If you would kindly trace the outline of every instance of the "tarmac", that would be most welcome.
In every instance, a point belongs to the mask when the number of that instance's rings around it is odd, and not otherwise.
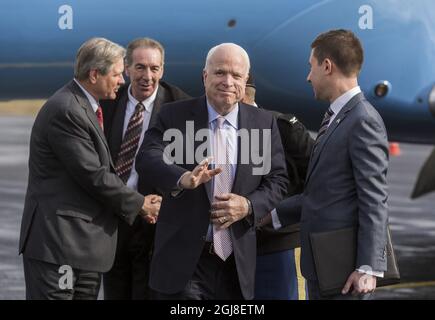
[[[390,228],[402,278],[401,284],[395,286],[378,288],[372,297],[376,299],[435,299],[435,192],[415,200],[409,198],[413,186],[420,168],[432,149],[432,146],[422,145],[400,144],[401,155],[391,157],[388,177],[390,194],[389,201]],[[22,212],[27,183],[28,170],[27,166],[30,132],[35,117],[27,115],[2,115],[0,119],[0,300],[20,300],[25,298],[25,287],[22,263],[22,259],[18,254],[18,245]]]

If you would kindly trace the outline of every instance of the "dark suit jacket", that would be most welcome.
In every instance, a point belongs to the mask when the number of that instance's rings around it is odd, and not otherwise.
[[[126,109],[128,101],[128,90],[129,84],[125,84],[118,92],[117,98],[114,100],[105,100],[100,103],[103,110],[104,120],[104,131],[108,142],[111,155],[114,163],[116,163],[122,140],[124,122]],[[165,103],[192,98],[179,88],[163,81],[160,81],[148,128],[150,128],[155,125],[161,106]],[[140,193],[145,195],[153,192],[153,190],[147,190],[146,185],[139,176],[138,190]]]
[[[308,167],[311,152],[314,142],[305,126],[291,114],[282,114],[275,111],[267,110],[275,116],[283,145],[289,181],[286,198],[302,192]],[[257,229],[257,246],[258,254],[262,255],[300,247],[300,224],[297,223],[275,230],[271,224],[263,226]]]
[[[309,238],[310,233],[327,231],[345,228],[353,226],[358,228],[357,266],[369,265],[374,271],[386,271],[386,235],[388,215],[387,208],[387,185],[386,176],[388,164],[388,144],[386,130],[381,117],[369,102],[365,98],[361,92],[353,97],[340,111],[317,146],[310,159],[304,192],[299,195],[287,199],[276,209],[280,220],[283,225],[287,225],[301,219],[301,266],[304,277],[310,280],[317,280]]]
[[[19,252],[27,257],[61,265],[65,264],[77,269],[102,272],[108,271],[113,263],[117,238],[117,214],[131,225],[143,205],[143,196],[126,187],[114,172],[107,143],[94,112],[83,91],[73,80],[57,92],[47,101],[38,114],[32,129],[30,144],[29,177],[21,228]]]
[[[194,121],[195,126],[194,131],[208,127],[208,115],[205,96],[193,99],[165,105],[161,110],[156,125],[147,131],[145,141],[137,157],[136,168],[152,185],[164,191],[165,195],[162,204],[156,230],[154,252],[151,264],[150,284],[151,288],[163,293],[170,294],[182,291],[194,272],[204,246],[210,219],[211,182],[192,190],[184,190],[177,198],[168,194],[176,185],[181,175],[188,170],[192,170],[198,163],[166,165],[162,157],[164,148],[168,143],[163,141],[163,133],[168,129],[178,129],[185,135],[192,137],[186,129],[186,121]],[[253,216],[249,216],[231,225],[230,229],[239,280],[243,296],[247,299],[252,299],[254,295],[254,287],[256,252],[256,237],[253,218],[260,218],[277,205],[284,196],[288,182],[286,172],[283,151],[276,122],[272,115],[262,110],[240,103],[239,120],[239,128],[271,129],[271,171],[264,176],[252,174],[253,163],[240,164],[240,141],[239,145],[238,164],[232,192],[250,199],[253,206]],[[204,141],[196,141],[194,145],[195,151]],[[262,154],[262,143],[260,143],[260,154]]]

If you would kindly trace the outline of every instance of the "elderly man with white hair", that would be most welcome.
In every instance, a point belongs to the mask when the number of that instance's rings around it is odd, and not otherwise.
[[[160,111],[156,125],[147,131],[143,144],[136,160],[136,169],[153,187],[164,192],[163,201],[156,228],[155,241],[150,273],[150,285],[155,299],[253,299],[254,294],[256,255],[256,242],[255,223],[281,201],[286,192],[287,180],[284,156],[276,121],[266,112],[240,102],[244,95],[250,67],[249,56],[243,48],[230,42],[213,47],[208,53],[203,74],[205,93],[202,97],[164,105]],[[256,170],[259,164],[253,154],[263,155],[266,163],[262,170]],[[176,161],[169,162],[166,151],[169,146]],[[175,132],[179,132],[174,141],[168,141],[167,136]]]

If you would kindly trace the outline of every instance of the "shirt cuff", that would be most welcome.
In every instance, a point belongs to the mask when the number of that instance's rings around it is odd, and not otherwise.
[[[187,172],[186,172],[182,174],[178,180],[175,188],[171,191],[171,195],[174,197],[176,197],[185,190],[180,186],[181,180],[185,174],[189,173]]]
[[[271,212],[272,222],[273,228],[276,230],[281,228],[282,226],[282,225],[279,219],[276,209],[273,209]]]
[[[361,273],[364,273],[369,275],[381,278],[385,277],[384,276],[384,272],[374,271],[370,270],[366,270],[367,268],[360,267],[355,270]]]

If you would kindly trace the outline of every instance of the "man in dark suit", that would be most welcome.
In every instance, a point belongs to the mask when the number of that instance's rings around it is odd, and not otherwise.
[[[262,300],[306,300],[306,282],[300,271],[300,225],[297,223],[275,230],[270,222],[268,225],[257,226],[257,260],[255,286],[255,299]],[[283,146],[289,180],[286,197],[294,195],[302,192],[312,147],[314,142],[305,126],[292,114],[284,114],[266,109],[276,118]],[[256,88],[254,78],[250,73],[245,90],[245,95],[242,102],[255,106]]]
[[[104,128],[112,158],[115,164],[115,170],[128,187],[138,191],[144,195],[150,194],[154,190],[148,190],[134,168],[135,158],[138,148],[142,142],[145,131],[155,123],[162,103],[191,98],[180,89],[161,80],[164,70],[164,48],[158,41],[148,38],[138,38],[129,43],[126,54],[126,74],[130,79],[131,83],[120,88],[116,99],[103,101],[102,105],[104,117]],[[117,251],[114,264],[111,270],[103,275],[104,299],[146,299],[149,270],[149,258],[154,232],[154,224],[149,224],[138,216],[132,226],[119,218]],[[136,137],[134,144],[130,143],[133,133]]]
[[[74,80],[56,92],[45,104],[37,115],[31,134],[29,165],[29,178],[21,228],[19,251],[23,256],[26,285],[26,298],[31,299],[96,299],[99,292],[101,273],[109,270],[113,264],[117,239],[117,215],[131,225],[139,213],[150,221],[155,221],[160,205],[160,197],[155,195],[145,197],[127,187],[115,173],[108,147],[103,131],[103,121],[101,108],[98,104],[98,99],[115,99],[118,88],[124,83],[122,74],[124,67],[123,58],[125,50],[118,45],[103,38],[93,38],[84,43],[78,51],[75,65]]]
[[[264,111],[241,103],[249,71],[249,58],[245,50],[234,44],[221,44],[211,49],[208,54],[203,74],[206,95],[202,97],[166,105],[162,108],[155,126],[147,131],[145,141],[137,157],[136,167],[140,175],[164,192],[162,207],[157,225],[150,274],[150,285],[155,299],[252,299],[254,295],[256,248],[255,222],[274,208],[283,197],[288,183],[282,147],[276,122],[272,116]],[[252,154],[262,154],[264,158],[260,169],[255,167]],[[214,169],[208,168],[210,158],[205,158],[204,152],[213,157]],[[251,145],[252,149],[247,152],[246,147]]]
[[[358,85],[357,77],[361,69],[363,58],[363,51],[360,41],[352,32],[344,30],[333,30],[319,35],[311,45],[312,50],[309,62],[311,67],[307,80],[312,84],[316,99],[329,101],[330,105],[322,122],[311,156],[303,193],[285,200],[272,215],[275,227],[284,226],[300,219],[302,254],[301,260],[302,274],[308,279],[309,299],[322,299],[319,288],[309,237],[310,233],[314,233],[352,227],[358,227],[358,232],[356,270],[349,275],[341,295],[325,298],[350,298],[349,293],[365,297],[376,288],[376,277],[382,277],[386,267],[386,234],[388,217],[387,206],[387,187],[386,176],[388,164],[388,146],[386,130],[380,115],[365,98]]]

